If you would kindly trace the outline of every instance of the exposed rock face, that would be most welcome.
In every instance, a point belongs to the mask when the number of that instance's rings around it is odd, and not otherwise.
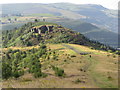
[[[46,31],[50,32],[53,31],[53,27],[55,26],[51,26],[46,25],[39,27],[33,27],[31,30],[31,32],[38,33],[39,34],[47,32]]]

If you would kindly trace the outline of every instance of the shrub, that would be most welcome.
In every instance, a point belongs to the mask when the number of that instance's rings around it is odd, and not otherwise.
[[[67,62],[67,60],[64,60],[64,62]]]
[[[24,78],[20,81],[25,82],[29,82],[33,80],[29,78],[28,78]]]
[[[41,72],[38,72],[34,73],[34,75],[35,78],[44,77],[42,78],[47,77],[47,74]]]
[[[114,56],[113,54],[113,58],[116,58],[115,54]]]
[[[20,73],[17,71],[16,70],[13,74],[13,77],[17,78],[20,77]]]
[[[89,55],[90,58],[93,56]]]
[[[58,60],[58,56],[54,54],[53,57],[54,60]]]
[[[12,49],[10,49],[9,48],[8,53],[12,53]]]
[[[64,70],[54,66],[52,66],[52,68],[55,72],[55,75],[59,77],[64,77],[65,75]]]
[[[75,55],[71,55],[71,57],[77,57]]]
[[[28,41],[26,45],[28,46],[32,46],[33,45],[32,42]]]
[[[83,82],[79,79],[78,79],[74,81],[76,84]]]
[[[34,72],[34,77],[37,78],[42,76],[42,73],[40,72],[36,72],[35,74]]]
[[[109,81],[110,80],[112,80],[114,79],[110,76],[108,76]]]
[[[39,44],[40,46],[40,48],[45,49],[46,47],[47,46],[41,43]]]
[[[2,65],[2,77],[3,79],[7,79],[11,76],[12,72],[12,68],[11,68],[10,64],[3,62]]]

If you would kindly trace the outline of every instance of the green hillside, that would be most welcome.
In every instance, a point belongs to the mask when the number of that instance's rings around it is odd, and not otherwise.
[[[111,31],[107,29],[105,29],[107,24],[109,28],[117,27],[111,24],[116,18],[116,11],[107,9],[99,5],[88,4],[86,5],[78,5],[69,3],[65,3],[43,4],[32,3],[30,4],[6,4],[2,5],[3,9],[3,13],[2,14],[3,20],[1,20],[3,27],[2,34],[0,37],[2,40],[2,46],[1,50],[2,50],[1,56],[2,60],[0,63],[2,71],[0,78],[1,82],[0,81],[1,88],[5,89],[28,88],[37,88],[35,89],[48,88],[52,89],[55,88],[81,88],[79,89],[92,88],[90,89],[97,88],[101,89],[103,88],[107,89],[118,90],[119,85],[118,80],[118,71],[120,52],[119,50],[115,49],[117,46],[117,34],[113,32],[116,28]],[[106,23],[108,19],[110,22]]]
[[[7,29],[7,31],[3,31],[3,35],[2,37],[3,41],[3,45],[4,47],[17,46],[30,46],[39,45],[39,43],[55,43],[53,44],[58,43],[70,43],[82,45],[89,46],[95,48],[95,49],[108,50],[110,49],[114,51],[114,49],[110,47],[95,41],[91,41],[83,35],[78,32],[74,31],[72,31],[72,30],[61,26],[53,23],[47,22],[30,22],[17,29],[12,30],[8,31]],[[39,28],[43,28],[43,32],[42,30],[40,34],[39,32]],[[45,26],[48,25],[48,27],[52,27],[48,32],[48,28]],[[31,31],[31,29],[34,29],[34,31]]]
[[[118,70],[118,66],[117,68],[118,63],[119,51],[98,42],[90,40],[80,33],[64,27],[60,25],[54,23],[46,22],[40,22],[36,19],[35,22],[30,22],[17,29],[12,30],[8,30],[1,32],[3,33],[2,38],[3,42],[3,46],[2,51],[3,49],[2,57],[2,61],[0,64],[2,63],[2,87],[5,88],[64,88],[98,88],[117,88],[118,86],[117,82]]]

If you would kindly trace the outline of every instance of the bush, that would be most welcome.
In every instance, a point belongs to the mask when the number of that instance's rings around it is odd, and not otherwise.
[[[38,72],[34,73],[34,75],[35,78],[44,77],[42,78],[47,77],[47,74],[41,72]]]
[[[71,57],[77,57],[75,55],[71,55]]]
[[[40,46],[40,48],[45,49],[46,47],[47,46],[41,43],[39,44]]]
[[[37,78],[42,76],[42,73],[40,72],[36,72],[35,74],[34,72],[34,77]]]
[[[67,62],[67,60],[64,60],[64,62]]]
[[[116,58],[115,54],[114,56],[113,54],[113,58]]]
[[[76,84],[83,82],[79,79],[78,79],[74,81]]]
[[[20,77],[20,73],[17,71],[16,70],[13,74],[13,77],[17,78]]]
[[[110,76],[108,76],[109,81],[110,80],[112,80],[114,79]]]
[[[12,53],[12,49],[10,49],[9,48],[8,53]]]
[[[58,56],[54,54],[53,57],[54,60],[58,60]]]
[[[10,65],[11,64],[5,63],[3,61],[2,66],[2,78],[5,79],[9,79],[7,78],[11,77],[12,71],[12,69]]]
[[[55,72],[55,75],[59,77],[64,77],[65,75],[64,70],[54,66],[52,66],[52,68]]]

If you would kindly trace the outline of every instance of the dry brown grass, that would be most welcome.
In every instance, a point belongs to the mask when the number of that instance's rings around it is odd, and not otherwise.
[[[33,48],[39,48],[38,44],[37,46],[24,47],[14,47],[4,48],[1,50],[6,51],[10,49],[15,50],[17,50],[18,49],[24,51],[29,50]]]
[[[104,87],[108,87],[112,86],[113,87],[117,87],[117,83],[118,69],[117,65],[118,65],[118,57],[114,58],[111,53],[109,57],[108,58],[108,53],[106,52],[95,50],[93,50],[87,47],[79,45],[69,44],[70,45],[80,50],[88,52],[94,52],[92,53],[91,53],[91,57],[90,59],[89,54],[87,55],[82,55],[75,53],[73,54],[77,57],[70,57],[73,53],[75,51],[70,50],[62,45],[60,44],[48,44],[47,47],[53,50],[56,49],[65,48],[57,52],[61,54],[60,55],[58,59],[58,61],[54,60],[44,61],[44,63],[42,69],[43,72],[48,74],[49,75],[45,78],[39,78],[35,79],[32,75],[28,74],[26,74],[17,80],[11,79],[3,82],[3,87],[8,87],[27,88],[95,88]],[[60,68],[64,69],[66,75],[65,78],[62,78],[56,77],[53,71],[50,67],[52,65],[57,66]],[[87,72],[81,71],[79,70],[90,63],[91,63],[86,71]],[[85,82],[86,83],[80,82],[82,83],[76,83],[74,82],[78,79]],[[113,78],[110,80],[108,80],[108,76],[110,76]],[[28,47],[27,49],[34,48],[32,47]],[[36,48],[38,47],[36,46],[35,46]],[[98,85],[101,84],[100,86]],[[62,54],[61,52],[62,50]],[[101,86],[102,85],[104,86]]]

